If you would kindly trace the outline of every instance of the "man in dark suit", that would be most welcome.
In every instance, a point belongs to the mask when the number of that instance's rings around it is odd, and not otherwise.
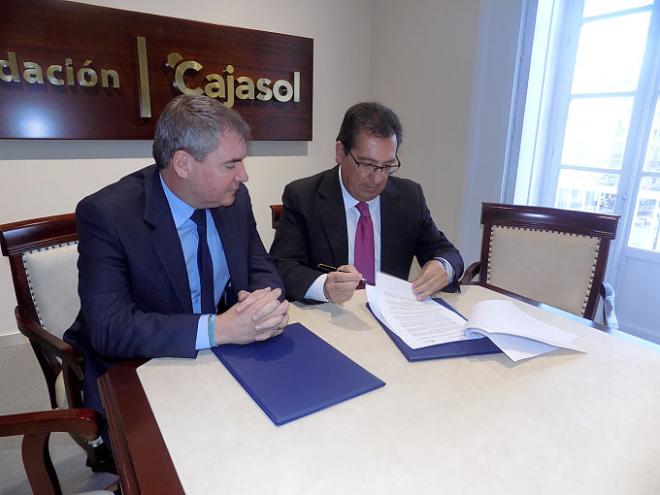
[[[155,164],[132,174],[82,200],[76,210],[79,239],[79,293],[82,310],[64,338],[85,354],[84,400],[86,406],[102,411],[96,382],[98,377],[117,362],[128,358],[195,357],[198,350],[228,343],[242,344],[267,339],[280,333],[288,321],[286,301],[281,301],[283,284],[258,235],[247,189],[243,184],[248,178],[244,165],[249,128],[239,115],[216,100],[203,96],[179,96],[167,105],[158,121],[153,146]]]
[[[420,184],[393,176],[401,168],[397,153],[402,140],[402,129],[397,115],[387,107],[376,103],[360,103],[350,108],[346,113],[338,135],[335,149],[337,166],[314,176],[292,182],[286,186],[283,195],[283,209],[270,252],[284,281],[287,295],[291,300],[344,302],[351,298],[361,279],[373,284],[375,272],[381,271],[404,279],[408,278],[412,260],[415,255],[423,269],[413,282],[412,287],[418,299],[422,299],[442,289],[453,291],[458,287],[458,279],[463,271],[463,260],[458,251],[436,227],[431,217]],[[323,273],[323,265],[339,268],[327,274]]]

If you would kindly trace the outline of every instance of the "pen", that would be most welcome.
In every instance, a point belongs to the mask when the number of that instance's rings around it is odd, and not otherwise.
[[[318,269],[326,273],[328,273],[338,271],[338,267],[334,267],[334,266],[322,263],[319,263],[317,266]],[[366,279],[362,278],[361,283],[365,284],[367,283]]]
[[[318,269],[324,272],[328,273],[333,272],[338,270],[338,267],[336,267],[322,263],[319,263],[317,266]]]

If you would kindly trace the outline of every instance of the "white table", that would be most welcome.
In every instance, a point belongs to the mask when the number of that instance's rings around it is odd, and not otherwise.
[[[502,354],[408,363],[365,308],[365,291],[361,291],[346,305],[292,306],[291,322],[300,321],[320,337],[386,382],[387,386],[277,428],[210,351],[201,352],[196,360],[154,359],[137,369],[140,379],[184,490],[189,494],[350,494],[395,493],[518,494],[660,494],[660,353],[521,302],[513,301],[532,315],[579,335],[577,342],[588,354],[560,350],[515,365]],[[442,296],[467,316],[476,302],[486,299],[510,299],[480,286],[466,286],[461,295]]]

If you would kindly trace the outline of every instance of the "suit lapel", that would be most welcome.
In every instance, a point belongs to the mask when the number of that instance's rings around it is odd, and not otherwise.
[[[339,182],[338,169],[338,165],[332,169],[328,171],[318,189],[315,207],[319,213],[323,230],[333,255],[333,260],[327,260],[340,266],[348,263],[348,239],[346,226],[344,202]]]
[[[397,254],[401,241],[401,226],[405,224],[403,204],[401,205],[399,192],[395,182],[389,179],[387,184],[380,196],[381,222],[381,271],[389,273],[396,272],[397,258]]]
[[[188,277],[180,241],[160,180],[158,171],[154,168],[145,173],[145,209],[144,220],[153,227],[151,238],[154,249],[184,311],[192,314],[192,305]]]

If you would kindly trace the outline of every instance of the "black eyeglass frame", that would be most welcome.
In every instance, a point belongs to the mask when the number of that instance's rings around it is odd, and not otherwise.
[[[375,165],[368,163],[358,161],[354,156],[350,150],[345,145],[344,148],[350,156],[355,163],[359,170],[360,166],[362,166],[364,170],[368,170],[370,175],[377,172],[382,175],[391,176],[397,173],[401,166],[401,162],[396,153],[395,156],[397,165],[381,166]]]

